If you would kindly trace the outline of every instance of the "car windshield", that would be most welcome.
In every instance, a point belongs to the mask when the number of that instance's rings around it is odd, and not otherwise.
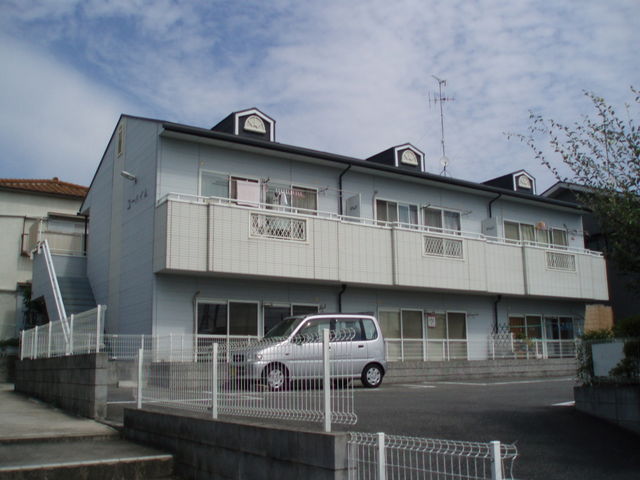
[[[289,317],[284,319],[276,325],[264,335],[264,338],[288,337],[291,333],[299,324],[303,317]]]

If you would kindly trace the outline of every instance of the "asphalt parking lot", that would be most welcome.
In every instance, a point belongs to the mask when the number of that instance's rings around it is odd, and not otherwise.
[[[384,385],[375,390],[356,389],[356,410],[358,414],[358,424],[344,429],[371,432],[383,431],[390,434],[472,441],[487,441],[496,440],[517,445],[520,456],[515,463],[515,478],[537,480],[572,479],[591,480],[640,479],[640,437],[609,423],[576,411],[572,404],[574,380],[565,378],[518,381],[493,379],[462,382],[429,382],[401,385]]]

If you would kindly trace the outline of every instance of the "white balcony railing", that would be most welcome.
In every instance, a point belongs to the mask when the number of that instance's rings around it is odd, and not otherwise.
[[[602,258],[602,253],[581,248],[562,246],[555,246],[550,244],[525,241],[508,240],[504,238],[487,236],[480,233],[437,228],[400,222],[381,222],[374,219],[362,217],[352,217],[331,212],[316,210],[310,210],[287,206],[283,206],[256,202],[254,207],[239,205],[235,199],[219,197],[207,197],[177,193],[169,193],[159,199],[156,205],[161,205],[168,200],[196,204],[203,204],[226,205],[241,209],[257,210],[274,212],[274,217],[280,218],[320,218],[371,226],[375,226],[382,229],[398,229],[425,233],[424,248],[425,254],[440,255],[457,258],[462,258],[462,240],[470,239],[514,246],[525,246],[556,252],[561,255],[574,253]],[[258,236],[296,240],[301,240],[303,227],[298,224],[293,226],[294,230],[290,235],[286,228],[272,230],[272,234],[262,234]],[[562,268],[563,262],[568,265],[569,260],[558,258],[553,260],[558,267]],[[256,220],[256,231],[268,232],[270,229],[260,228],[260,222]],[[448,242],[440,242],[432,239],[441,238],[449,238]],[[271,215],[264,214],[265,219]]]
[[[557,340],[551,339],[525,339],[521,340],[511,339],[506,342],[501,339],[489,338],[485,340],[449,339],[413,339],[385,338],[386,356],[387,361],[438,361],[496,359],[523,359],[576,358],[578,339]]]

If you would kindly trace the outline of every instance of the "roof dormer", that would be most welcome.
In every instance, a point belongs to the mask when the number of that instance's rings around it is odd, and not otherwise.
[[[484,184],[506,189],[522,193],[526,193],[534,195],[536,194],[536,181],[534,177],[524,170],[520,170],[515,172],[483,182]]]
[[[232,134],[240,136],[259,139],[269,141],[275,141],[275,120],[262,112],[256,108],[253,108],[232,113],[212,128],[211,130]]]
[[[367,161],[393,166],[407,170],[420,172],[424,172],[424,153],[415,147],[408,143],[393,147],[367,158]]]

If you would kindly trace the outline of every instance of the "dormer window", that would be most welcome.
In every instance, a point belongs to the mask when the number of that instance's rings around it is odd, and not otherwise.
[[[212,130],[250,138],[274,142],[275,140],[275,120],[255,108],[245,110],[232,113],[212,128]]]
[[[415,153],[411,150],[407,149],[402,153],[401,158],[401,163],[404,164],[414,166],[418,166],[418,159]]]
[[[244,124],[244,130],[261,134],[266,134],[266,128],[264,123],[262,119],[256,115],[251,115],[245,119]]]
[[[367,161],[393,166],[406,170],[421,172],[425,172],[424,165],[424,154],[419,150],[410,144],[405,144],[390,148],[368,158]]]

